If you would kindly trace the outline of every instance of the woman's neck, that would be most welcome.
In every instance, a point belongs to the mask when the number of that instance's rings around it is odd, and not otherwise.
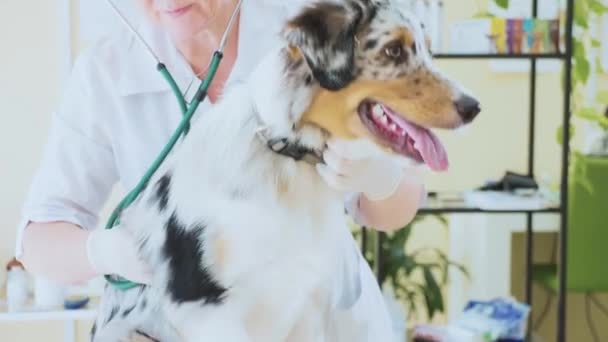
[[[227,11],[221,11],[226,13],[218,13],[218,15],[208,27],[194,36],[187,40],[180,40],[176,42],[177,48],[189,64],[196,75],[202,78],[206,72],[213,54],[219,46],[222,36],[232,13],[232,9],[230,7]],[[232,62],[236,55],[239,37],[238,33],[239,29],[239,18],[237,17],[229,34],[225,48],[224,55],[229,62],[221,64],[218,74],[226,73],[226,66],[232,66]]]

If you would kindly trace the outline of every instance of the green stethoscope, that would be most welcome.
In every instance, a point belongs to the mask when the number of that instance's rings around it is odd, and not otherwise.
[[[206,75],[204,79],[201,83],[190,104],[191,105],[187,105],[185,98],[174,79],[169,72],[164,64],[158,58],[150,47],[141,36],[133,27],[111,0],[106,0],[121,20],[143,45],[157,62],[157,69],[169,84],[179,104],[183,117],[175,131],[168,142],[149,168],[139,182],[122,200],[113,211],[105,227],[107,229],[111,229],[118,224],[118,218],[121,212],[133,202],[141,192],[172,149],[182,134],[187,134],[190,122],[193,115],[199,105],[205,98],[210,85],[216,73],[222,58],[228,35],[229,35],[237,15],[241,7],[243,0],[239,0],[230,18],[226,28],[222,36],[219,47],[214,53],[212,58]],[[138,286],[138,284],[126,279],[109,275],[105,275],[106,280],[116,288],[124,290]]]

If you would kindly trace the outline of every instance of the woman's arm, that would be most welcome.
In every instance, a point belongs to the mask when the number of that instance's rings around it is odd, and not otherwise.
[[[86,281],[97,275],[88,259],[86,246],[89,232],[73,224],[66,222],[36,223],[30,222],[23,232],[23,250],[20,260],[24,265],[28,272],[45,277],[53,281],[64,284],[72,284]]]
[[[23,236],[21,261],[30,273],[43,276],[53,281],[64,284],[72,284],[87,281],[96,276],[107,274],[114,274],[139,283],[150,283],[151,273],[146,264],[139,259],[137,245],[131,235],[124,229],[119,226],[109,230],[101,228],[89,231],[67,222],[52,222],[50,223],[31,223],[25,228]]]
[[[374,201],[369,199],[363,194],[359,194],[358,214],[360,222],[370,228],[388,232],[402,228],[413,220],[426,195],[426,191],[421,177],[416,172],[409,172],[402,180],[394,193],[385,199]]]
[[[323,155],[325,163],[317,165],[317,169],[321,175],[330,186],[338,190],[357,194],[346,201],[346,207],[348,212],[358,224],[371,228],[384,231],[392,231],[403,227],[409,223],[414,217],[425,197],[425,189],[422,178],[415,168],[405,166],[382,153],[378,153],[375,146],[371,142],[364,140],[332,140],[327,143],[328,147]]]

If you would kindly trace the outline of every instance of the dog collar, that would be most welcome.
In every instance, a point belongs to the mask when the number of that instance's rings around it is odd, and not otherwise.
[[[293,159],[296,161],[303,161],[313,165],[324,162],[321,153],[318,152],[286,137],[268,137],[266,133],[268,129],[265,126],[257,130],[257,135],[270,150],[276,153]]]
[[[314,166],[319,163],[323,163],[322,152],[320,152],[305,146],[287,137],[275,137],[269,136],[269,127],[265,125],[257,110],[254,110],[254,117],[257,122],[259,128],[255,131],[257,136],[270,150],[276,153],[293,159],[296,161],[303,161]]]
[[[315,151],[300,144],[290,141],[287,137],[272,138],[266,141],[267,146],[274,152],[291,158],[297,161],[301,160],[313,165],[324,162],[323,161],[322,157]]]

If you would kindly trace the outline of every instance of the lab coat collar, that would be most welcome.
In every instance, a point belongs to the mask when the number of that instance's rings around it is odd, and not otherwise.
[[[277,40],[279,31],[288,12],[282,5],[270,4],[261,1],[243,1],[239,21],[239,35],[238,54],[234,65],[225,86],[229,86],[235,82],[243,81],[249,74],[267,51]],[[156,62],[146,49],[133,35],[129,34],[126,48],[120,58],[125,64],[125,69],[121,74],[118,81],[121,95],[126,96],[144,93],[171,91],[171,89],[166,81],[156,69]],[[174,78],[180,89],[184,91],[190,86],[185,95],[186,101],[190,101],[201,83],[196,77],[191,85],[194,73],[185,59],[173,44],[168,34],[143,18],[137,25],[137,30],[152,49]]]
[[[157,70],[157,62],[150,54],[144,45],[133,35],[129,33],[124,51],[119,56],[121,63],[124,63],[124,69],[118,78],[120,92],[122,96],[127,96],[145,93],[170,91],[170,87],[167,82]],[[160,60],[167,68],[181,89],[186,89],[188,81],[193,74],[191,69],[183,57],[172,43],[168,34],[144,19],[142,19],[135,28]]]

